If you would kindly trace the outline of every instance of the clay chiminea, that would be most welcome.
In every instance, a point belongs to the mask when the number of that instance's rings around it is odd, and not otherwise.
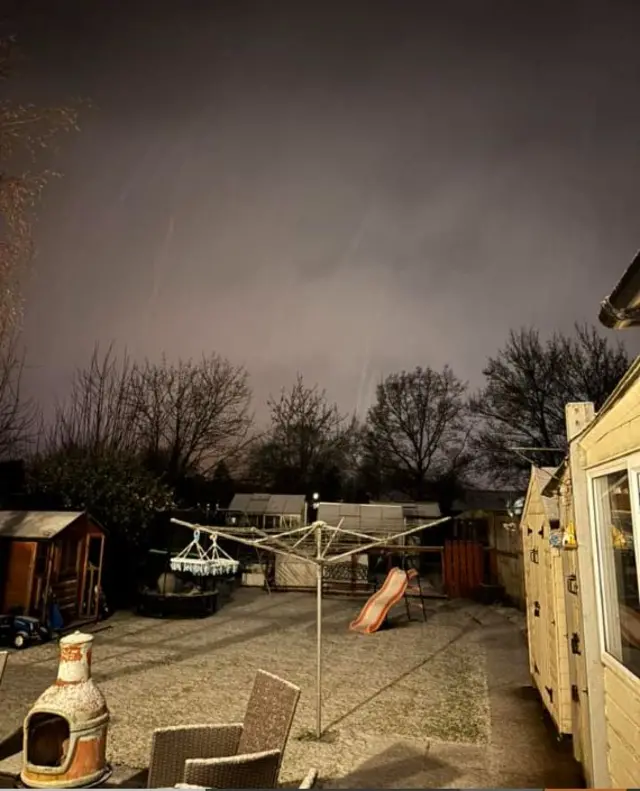
[[[109,714],[105,699],[91,678],[91,659],[93,636],[76,632],[60,639],[60,658],[57,679],[38,699],[26,718],[24,724],[22,781],[26,786],[36,788],[76,788],[92,786],[104,781],[111,774],[106,759],[106,748]]]

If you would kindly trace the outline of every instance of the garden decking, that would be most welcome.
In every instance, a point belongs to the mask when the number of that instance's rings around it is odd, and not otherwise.
[[[281,783],[296,786],[312,766],[319,770],[320,783],[333,787],[466,787],[499,786],[577,787],[576,767],[545,731],[538,702],[527,698],[526,646],[521,632],[522,616],[514,610],[438,600],[428,603],[428,620],[407,622],[404,607],[398,607],[392,620],[398,626],[368,637],[348,632],[348,624],[357,614],[362,602],[346,599],[327,599],[324,605],[324,739],[320,744],[311,738],[315,723],[315,596],[303,593],[273,593],[241,588],[232,603],[208,619],[176,621],[147,619],[125,613],[116,615],[96,632],[93,656],[93,677],[106,696],[112,716],[108,746],[111,763],[140,769],[148,764],[152,729],[170,724],[241,720],[256,670],[261,667],[301,686],[302,694],[283,763]],[[40,692],[51,683],[57,668],[57,645],[49,644],[11,654],[0,695],[2,702],[0,737],[16,728]]]

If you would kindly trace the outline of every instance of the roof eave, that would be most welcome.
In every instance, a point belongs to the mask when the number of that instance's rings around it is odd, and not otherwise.
[[[110,530],[106,528],[103,524],[92,515],[89,511],[86,510],[81,513],[96,526],[108,537],[110,534]]]
[[[611,296],[602,301],[599,314],[599,320],[602,325],[609,329],[616,330],[621,330],[640,326],[640,308],[636,307],[618,308],[613,305],[611,301]],[[640,299],[640,293],[637,298]]]
[[[640,251],[635,257],[612,292],[601,304],[599,319],[604,326],[611,329],[621,329],[640,326]]]

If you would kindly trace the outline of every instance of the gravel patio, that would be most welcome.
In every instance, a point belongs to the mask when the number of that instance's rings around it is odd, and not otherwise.
[[[315,596],[303,593],[267,593],[243,588],[218,614],[203,620],[154,620],[119,612],[96,632],[93,657],[94,678],[104,692],[113,715],[108,744],[112,764],[143,768],[148,761],[151,732],[155,727],[189,722],[241,720],[256,669],[263,668],[300,685],[302,694],[282,768],[281,783],[295,786],[312,766],[318,769],[322,784],[329,787],[475,787],[504,785],[505,774],[523,781],[539,764],[539,753],[530,767],[509,765],[506,741],[518,733],[518,724],[500,736],[501,723],[508,712],[492,717],[491,692],[491,657],[496,634],[504,633],[497,643],[504,651],[504,636],[513,639],[512,667],[498,676],[497,690],[512,676],[514,689],[523,689],[527,679],[526,654],[522,632],[522,616],[513,610],[443,600],[427,602],[428,620],[407,620],[403,605],[395,610],[391,628],[369,637],[350,633],[347,627],[363,602],[341,598],[327,599],[324,608],[324,740],[320,743],[310,738],[315,722]],[[18,725],[39,693],[53,681],[57,664],[57,645],[49,644],[11,654],[1,691],[0,736]],[[575,766],[563,755],[557,755],[561,768],[544,785],[576,787]],[[524,701],[513,695],[502,703],[522,715]],[[550,745],[536,744],[527,736],[531,748],[547,749]],[[554,762],[546,752],[543,760]]]

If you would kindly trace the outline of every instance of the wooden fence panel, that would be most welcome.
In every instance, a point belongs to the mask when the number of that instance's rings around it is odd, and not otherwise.
[[[450,597],[455,598],[472,596],[482,584],[484,577],[484,550],[482,545],[478,542],[462,540],[445,541],[443,562],[444,582],[445,593]]]

